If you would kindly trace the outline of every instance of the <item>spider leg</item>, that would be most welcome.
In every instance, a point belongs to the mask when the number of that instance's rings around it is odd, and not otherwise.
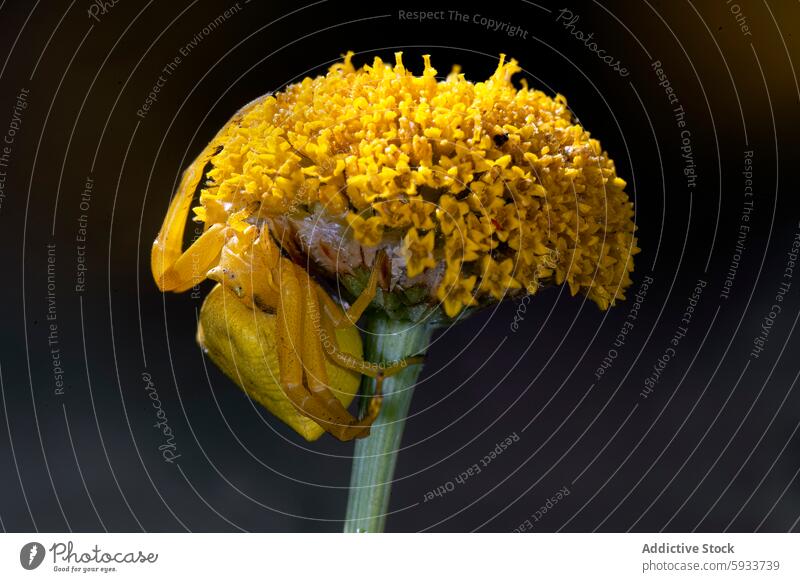
[[[384,250],[379,250],[375,257],[367,284],[362,292],[345,313],[326,292],[320,289],[318,293],[320,299],[324,305],[325,311],[336,329],[354,326],[376,295],[380,270],[386,260],[386,256]]]
[[[315,285],[308,275],[303,271],[299,276],[303,284],[306,301],[306,309],[304,313],[304,332],[303,357],[306,370],[306,382],[310,392],[320,397],[327,406],[348,417],[347,423],[339,423],[331,430],[323,425],[326,429],[339,439],[344,441],[368,436],[370,427],[379,414],[382,401],[382,395],[379,389],[371,400],[366,416],[360,420],[351,416],[329,389],[326,375],[325,358],[323,351],[322,329],[321,325],[323,317],[319,307]],[[335,331],[331,341],[336,342]]]
[[[336,338],[334,326],[326,313],[322,313],[322,324],[326,334],[325,352],[331,360],[341,367],[373,378],[389,377],[399,372],[410,365],[423,364],[424,356],[416,356],[404,358],[387,366],[382,363],[369,362],[341,350]]]
[[[195,192],[204,172],[205,166],[223,145],[231,127],[240,123],[245,115],[264,99],[260,98],[240,109],[217,134],[201,153],[184,172],[177,191],[173,197],[161,228],[151,250],[151,268],[154,279],[161,291],[183,291],[205,279],[206,273],[216,260],[225,242],[225,225],[215,224],[209,227],[186,251],[181,251],[186,222]]]
[[[380,269],[386,259],[384,251],[380,250],[376,255],[366,287],[346,313],[342,309],[322,288],[317,287],[317,298],[324,308],[322,315],[322,325],[328,338],[330,338],[325,350],[330,359],[341,367],[375,378],[392,376],[408,366],[423,363],[425,357],[418,356],[410,357],[394,363],[389,366],[384,366],[366,361],[341,351],[335,336],[335,330],[353,326],[374,298],[376,294]]]
[[[218,256],[225,241],[224,224],[214,224],[203,233],[186,251],[182,251],[182,245],[186,223],[196,188],[201,178],[202,170],[213,153],[216,143],[212,142],[184,173],[178,190],[172,200],[158,236],[154,242],[151,253],[151,265],[153,277],[161,291],[179,291],[194,285],[205,278],[205,274]]]
[[[309,281],[305,272],[298,277],[298,268],[288,260],[283,260],[276,275],[280,296],[276,314],[278,330],[278,353],[281,387],[287,397],[301,413],[312,419],[324,429],[340,440],[345,441],[367,436],[371,425],[380,410],[381,397],[376,394],[365,418],[360,420],[350,414],[328,389],[319,329],[319,309],[315,293]],[[306,383],[303,382],[304,368]]]

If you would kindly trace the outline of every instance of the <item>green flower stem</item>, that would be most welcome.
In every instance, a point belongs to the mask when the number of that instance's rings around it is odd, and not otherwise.
[[[417,364],[408,367],[395,375],[385,379],[383,383],[384,398],[380,415],[374,423],[369,437],[356,441],[344,532],[380,532],[384,530],[392,482],[406,418],[413,394],[413,388],[423,365]],[[393,320],[381,314],[369,314],[364,344],[366,360],[389,364],[426,351],[432,334],[432,326],[400,320]],[[372,394],[375,388],[375,379],[365,378],[365,393]]]

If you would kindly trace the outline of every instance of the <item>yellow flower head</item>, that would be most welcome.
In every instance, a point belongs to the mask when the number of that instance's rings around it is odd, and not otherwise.
[[[516,89],[510,78],[521,70],[516,61],[501,57],[494,75],[484,82],[470,83],[458,69],[439,80],[426,55],[420,77],[406,69],[398,52],[393,66],[377,58],[357,70],[349,53],[323,76],[305,79],[259,102],[228,132],[224,146],[212,159],[195,217],[209,226],[220,221],[244,230],[248,225],[269,225],[278,240],[287,240],[314,260],[321,271],[344,280],[362,269],[379,248],[385,250],[391,264],[391,291],[425,288],[424,301],[441,301],[448,316],[455,316],[465,307],[535,290],[547,284],[567,284],[573,293],[583,292],[603,309],[624,297],[637,248],[632,204],[610,158],[583,127],[575,123],[562,95],[551,97],[526,85]]]

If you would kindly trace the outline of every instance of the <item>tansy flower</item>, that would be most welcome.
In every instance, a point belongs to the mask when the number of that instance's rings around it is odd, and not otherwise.
[[[349,53],[325,75],[300,81],[261,101],[230,132],[225,147],[212,159],[195,217],[208,225],[237,218],[243,224],[268,224],[284,247],[299,260],[309,258],[319,274],[338,279],[355,296],[378,250],[384,250],[389,262],[387,291],[415,297],[434,308],[441,299],[446,316],[455,317],[463,308],[535,290],[549,284],[567,284],[573,294],[583,292],[603,309],[624,297],[637,248],[632,204],[610,158],[583,127],[575,123],[563,97],[513,85],[512,78],[521,68],[502,56],[494,74],[485,82],[472,83],[457,69],[440,80],[426,55],[420,77],[406,68],[398,52],[393,66],[378,58],[357,70]]]

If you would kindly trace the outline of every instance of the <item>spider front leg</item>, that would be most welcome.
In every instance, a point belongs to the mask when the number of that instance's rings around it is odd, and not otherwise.
[[[206,163],[213,153],[213,141],[184,173],[178,190],[173,198],[161,229],[153,245],[151,253],[151,267],[154,279],[161,291],[183,291],[203,280],[207,272],[217,259],[225,241],[225,224],[213,224],[185,251],[181,251],[186,223],[194,195]]]
[[[300,412],[313,420],[328,432],[340,440],[345,441],[368,436],[370,426],[377,416],[380,409],[380,395],[374,398],[367,415],[361,420],[352,416],[333,395],[327,385],[327,378],[319,324],[321,316],[315,289],[307,274],[288,260],[282,260],[275,275],[280,294],[276,315],[281,388],[286,396]]]
[[[378,379],[378,389],[383,378],[391,376],[401,371],[410,365],[420,364],[424,362],[424,356],[412,356],[391,364],[366,362],[340,350],[334,330],[354,326],[376,295],[380,271],[387,260],[384,250],[379,250],[376,254],[367,284],[362,292],[346,312],[321,288],[317,287],[317,297],[324,307],[322,315],[322,324],[329,342],[326,348],[326,352],[332,361],[344,368]]]
[[[424,364],[424,356],[413,356],[388,364],[384,362],[378,363],[369,362],[341,350],[337,341],[333,322],[323,314],[323,329],[325,330],[327,342],[325,348],[328,357],[340,367],[380,380],[394,375],[411,365]]]
[[[203,151],[184,172],[177,191],[173,198],[161,228],[151,250],[151,268],[154,279],[160,290],[181,292],[190,288],[205,279],[207,271],[214,265],[225,242],[226,229],[224,224],[212,224],[186,251],[182,251],[182,245],[187,219],[195,192],[203,176],[206,165],[224,144],[230,129],[241,123],[243,117],[263,100],[266,96],[254,101],[239,110],[219,132]]]
[[[366,286],[347,311],[343,311],[339,305],[321,289],[318,296],[324,306],[324,310],[335,329],[339,329],[356,325],[358,320],[375,297],[377,291],[380,272],[388,258],[382,248],[376,254]]]

